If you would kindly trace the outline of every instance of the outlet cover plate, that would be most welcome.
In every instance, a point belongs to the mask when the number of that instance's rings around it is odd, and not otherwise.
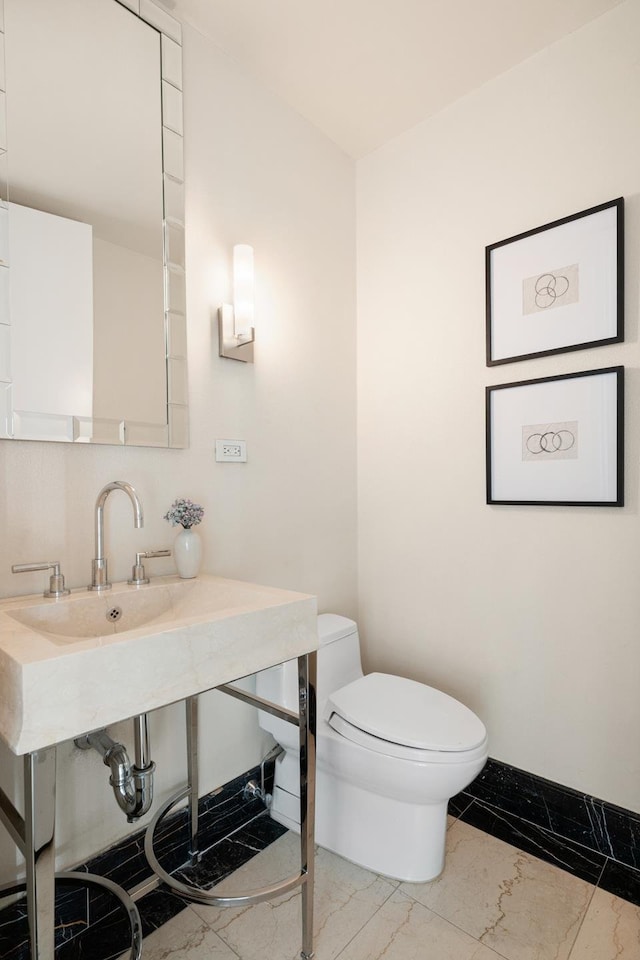
[[[215,458],[217,462],[246,462],[247,458],[246,447],[246,441],[226,439],[215,440]]]

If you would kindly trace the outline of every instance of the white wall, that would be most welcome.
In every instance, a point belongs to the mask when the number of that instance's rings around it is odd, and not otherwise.
[[[0,597],[43,590],[46,574],[11,575],[11,563],[58,558],[72,588],[88,584],[93,553],[93,509],[98,490],[111,479],[132,481],[144,502],[145,528],[134,531],[129,500],[116,492],[106,506],[106,540],[112,580],[128,577],[136,550],[170,545],[176,532],[161,518],[176,496],[188,496],[206,507],[202,526],[205,571],[318,594],[320,608],[355,614],[355,202],[353,162],[305,121],[239,73],[200,34],[185,28],[185,149],[187,196],[187,284],[192,446],[186,452],[5,441],[0,444]],[[100,758],[65,745],[59,751],[58,840],[64,866],[82,859],[131,830],[115,805]],[[265,744],[252,711],[219,693],[203,697],[202,790],[210,790],[258,762]],[[231,245],[239,241],[256,245],[258,343],[255,366],[219,359],[213,316],[219,303],[230,294]],[[152,752],[157,764],[158,802],[182,784],[185,774],[183,709],[174,706],[152,716]],[[249,444],[247,465],[215,464],[214,438],[242,438]],[[7,790],[20,768],[4,750],[0,752],[0,779]],[[11,876],[15,851],[0,830],[0,863]],[[151,573],[174,572],[172,560],[151,561]],[[123,724],[112,731],[132,748],[132,732]]]
[[[361,161],[358,166],[359,589],[366,667],[405,673],[453,693],[474,708],[488,725],[493,757],[632,809],[640,811],[640,696],[640,520],[638,514],[638,467],[640,415],[638,312],[640,209],[640,130],[637,121],[640,80],[640,4],[632,0],[500,77]],[[621,195],[626,197],[626,343],[489,369],[485,366],[484,245]],[[485,505],[484,387],[490,384],[612,365],[627,366],[626,508],[492,507]]]

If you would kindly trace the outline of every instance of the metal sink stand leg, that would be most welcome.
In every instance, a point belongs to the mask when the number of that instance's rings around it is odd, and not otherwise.
[[[311,960],[313,954],[314,833],[315,813],[316,707],[316,652],[298,657],[298,680],[299,712],[295,712],[228,684],[215,688],[234,697],[283,719],[299,727],[300,757],[300,804],[301,822],[300,845],[300,871],[283,881],[241,894],[220,896],[177,880],[160,866],[154,850],[154,838],[157,827],[172,808],[186,798],[188,802],[190,848],[189,853],[193,864],[200,858],[198,839],[198,764],[197,756],[198,724],[197,696],[186,699],[188,784],[164,804],[148,827],[145,837],[145,854],[155,873],[172,889],[188,900],[220,907],[247,905],[267,900],[301,886],[302,910],[302,941],[301,960]]]
[[[25,818],[21,819],[15,810],[12,825],[9,829],[13,839],[25,857],[26,870],[27,917],[31,943],[31,952],[33,960],[53,960],[54,954],[55,862],[55,803],[56,781],[56,747],[25,755],[23,759]]]
[[[26,891],[31,960],[54,960],[55,940],[55,883],[78,883],[105,889],[114,895],[126,910],[131,928],[131,943],[130,960],[139,960],[142,948],[142,934],[139,913],[133,901],[125,891],[110,880],[89,873],[68,871],[55,874],[55,804],[56,782],[56,746],[24,755],[24,818],[20,814],[4,792],[0,789],[0,819],[26,859],[26,881],[0,886],[0,898]]]

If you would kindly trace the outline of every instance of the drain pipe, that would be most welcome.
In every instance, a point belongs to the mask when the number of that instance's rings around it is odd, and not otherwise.
[[[142,714],[134,718],[134,738],[135,762],[132,767],[124,745],[113,740],[103,728],[74,740],[75,746],[84,750],[93,749],[101,754],[104,764],[110,768],[111,774],[109,781],[118,805],[127,816],[128,823],[135,822],[147,813],[153,802],[153,772],[156,766],[150,759],[148,723],[148,714]]]

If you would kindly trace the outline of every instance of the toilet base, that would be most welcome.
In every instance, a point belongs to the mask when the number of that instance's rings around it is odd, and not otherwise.
[[[436,879],[444,868],[447,810],[447,801],[416,804],[375,794],[318,769],[317,774],[316,817],[316,841],[318,845],[376,873],[401,881],[421,883]],[[271,807],[271,817],[288,828],[299,832],[299,797],[279,786],[277,777]]]

